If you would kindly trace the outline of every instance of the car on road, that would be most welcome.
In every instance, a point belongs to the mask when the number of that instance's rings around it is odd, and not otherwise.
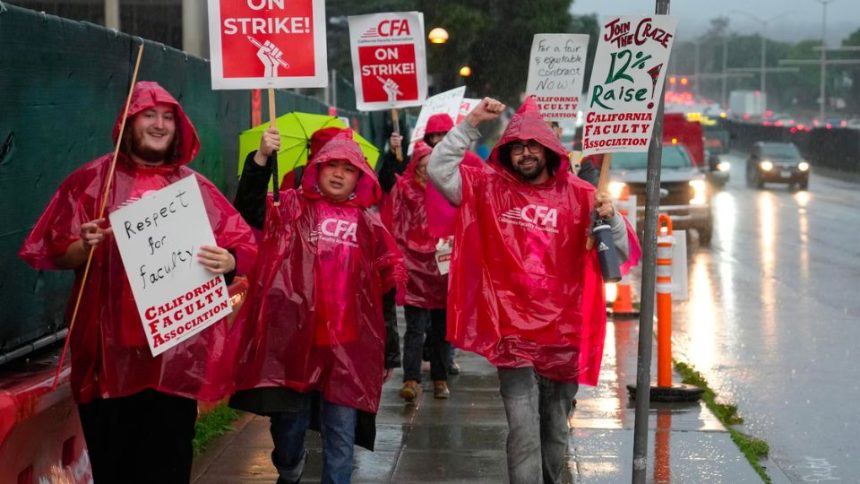
[[[711,209],[711,194],[710,185],[706,180],[705,167],[695,166],[687,149],[682,144],[668,144],[663,146],[660,176],[660,200],[659,211],[670,216],[674,230],[694,229],[698,232],[699,244],[703,246],[709,245],[713,231],[713,221]],[[647,152],[636,153],[614,153],[612,159],[609,191],[616,200],[627,187],[629,194],[637,196],[637,227],[644,227],[644,217],[646,197],[646,182]]]
[[[749,187],[763,188],[765,183],[785,183],[791,188],[795,186],[803,190],[807,189],[810,170],[810,165],[802,156],[794,144],[789,142],[758,142],[753,145],[747,160],[746,173],[746,182]]]

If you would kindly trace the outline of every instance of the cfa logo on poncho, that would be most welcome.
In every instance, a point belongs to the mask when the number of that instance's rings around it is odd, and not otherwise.
[[[498,221],[518,225],[530,229],[536,228],[543,231],[557,233],[557,220],[558,218],[557,209],[540,205],[530,204],[520,208],[512,208],[502,213],[499,217]]]
[[[328,242],[349,245],[357,248],[357,223],[335,218],[327,218],[318,225],[317,229],[311,232],[311,240],[315,240],[320,239]]]

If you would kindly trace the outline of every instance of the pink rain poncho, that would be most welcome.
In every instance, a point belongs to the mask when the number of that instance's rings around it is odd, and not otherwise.
[[[426,198],[428,233],[437,238],[446,238],[453,235],[456,215],[456,208],[429,182],[426,189]],[[427,135],[434,133],[446,133],[455,127],[453,121],[447,113],[439,113],[429,117],[425,131]],[[480,167],[484,165],[483,160],[473,152],[467,150],[460,166],[467,166]]]
[[[406,287],[406,291],[402,300],[404,304],[429,309],[446,308],[447,276],[439,273],[435,258],[438,237],[430,235],[428,221],[428,209],[426,205],[425,186],[420,185],[415,178],[415,171],[420,160],[430,155],[432,149],[421,140],[414,145],[411,161],[404,175],[399,176],[383,207],[383,217],[404,257],[409,278]],[[444,204],[451,206],[447,201],[443,199]],[[431,186],[428,179],[426,189]]]
[[[376,214],[368,209],[381,198],[381,189],[375,176],[349,132],[334,137],[313,159],[302,178],[302,190],[282,190],[280,206],[275,206],[269,195],[259,257],[248,296],[236,324],[242,333],[234,338],[238,345],[237,390],[270,387],[285,387],[301,392],[320,391],[326,401],[374,413],[379,405],[384,367],[386,331],[382,313],[382,295],[397,284],[402,286],[407,280],[402,258],[393,238]],[[336,203],[323,198],[317,186],[319,167],[330,160],[346,160],[360,169],[361,174],[353,197],[346,202]]]
[[[595,385],[597,380],[602,354],[606,317],[601,275],[596,250],[585,251],[595,200],[595,188],[567,172],[567,153],[542,118],[533,99],[529,98],[512,119],[490,156],[488,165],[480,168],[461,166],[462,200],[457,216],[448,303],[448,340],[458,347],[481,354],[497,367],[534,367],[539,374],[554,380]],[[503,146],[513,141],[535,139],[559,158],[550,180],[540,185],[526,184],[505,167],[500,155]]]
[[[189,340],[156,357],[152,357],[116,243],[109,236],[95,251],[76,322],[71,334],[71,386],[77,403],[86,403],[95,399],[126,396],[148,389],[200,400],[218,400],[231,393],[232,367],[225,355],[228,327],[226,320],[220,321]],[[136,164],[120,153],[117,163],[115,177],[108,199],[106,214],[152,190],[157,190],[188,176],[195,176],[200,186],[207,212],[218,246],[232,250],[237,259],[237,274],[253,267],[256,249],[251,231],[238,213],[210,181],[186,166],[199,151],[199,141],[195,129],[177,101],[155,82],[138,82],[134,88],[129,118],[160,103],[174,106],[179,143],[175,158],[170,162],[157,167],[146,167]],[[69,246],[79,239],[80,225],[97,217],[103,189],[113,154],[108,154],[86,164],[74,172],[62,183],[21,248],[19,255],[34,268],[42,270],[60,269],[53,260],[65,253]],[[76,270],[76,278],[69,304],[69,318],[80,286],[83,269]],[[114,143],[118,137],[120,117],[113,132]]]

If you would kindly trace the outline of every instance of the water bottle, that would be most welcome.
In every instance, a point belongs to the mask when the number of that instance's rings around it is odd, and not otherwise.
[[[622,278],[620,267],[620,261],[616,250],[610,225],[607,220],[597,219],[592,230],[595,246],[597,250],[603,278],[604,282],[619,282]]]

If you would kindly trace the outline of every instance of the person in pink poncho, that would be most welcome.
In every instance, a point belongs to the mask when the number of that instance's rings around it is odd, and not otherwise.
[[[228,395],[232,387],[232,362],[226,355],[229,326],[225,319],[154,358],[151,353],[114,236],[105,219],[96,219],[112,159],[111,152],[79,167],[64,180],[21,248],[19,255],[37,270],[75,270],[74,296],[82,283],[83,268],[91,250],[93,259],[70,342],[72,393],[78,407],[95,483],[188,483],[190,478],[198,400],[216,401]],[[141,81],[134,88],[106,210],[107,214],[145,195],[189,176],[197,179],[217,246],[200,248],[199,261],[214,275],[246,274],[253,265],[257,250],[250,227],[211,182],[187,166],[201,147],[195,128],[176,99],[155,82]],[[113,129],[113,141],[118,142],[121,116]],[[69,315],[76,299],[69,301]]]
[[[430,235],[426,202],[427,181],[426,166],[432,149],[421,140],[414,145],[411,160],[405,173],[397,178],[396,182],[383,207],[383,219],[393,234],[404,256],[409,277],[404,297],[405,303],[406,333],[404,339],[403,372],[403,386],[399,395],[408,402],[414,402],[418,395],[421,378],[421,363],[426,331],[428,340],[426,346],[429,358],[435,398],[446,399],[450,394],[447,384],[448,364],[450,346],[445,339],[446,324],[445,318],[448,275],[440,273],[436,260],[438,238]]]
[[[531,96],[513,117],[483,167],[466,167],[459,163],[467,146],[479,138],[478,124],[498,118],[505,105],[487,97],[433,149],[427,170],[431,181],[451,203],[458,206],[454,232],[455,241],[450,272],[447,339],[457,347],[480,354],[497,368],[509,429],[507,444],[508,473],[511,483],[561,482],[569,433],[567,417],[579,383],[595,385],[599,369],[606,323],[601,274],[595,249],[585,249],[594,215],[610,219],[614,242],[622,256],[627,254],[629,234],[621,216],[615,213],[608,194],[597,194],[593,187],[568,172],[568,155],[540,114]]]
[[[402,257],[391,235],[371,207],[380,199],[382,189],[349,130],[338,133],[313,156],[302,177],[301,189],[283,188],[278,205],[268,196],[258,260],[247,299],[236,323],[242,332],[233,340],[242,346],[237,350],[236,393],[231,399],[231,406],[270,417],[274,449],[271,457],[282,482],[299,482],[306,462],[305,435],[314,417],[318,415],[323,444],[322,483],[350,482],[355,443],[372,449],[375,429],[373,418],[379,407],[382,384],[392,370],[385,365],[386,329],[382,314],[382,295],[397,285],[402,289],[407,279]],[[268,132],[262,138],[258,166],[278,147],[278,132]],[[264,177],[256,189],[265,195],[268,180]]]

